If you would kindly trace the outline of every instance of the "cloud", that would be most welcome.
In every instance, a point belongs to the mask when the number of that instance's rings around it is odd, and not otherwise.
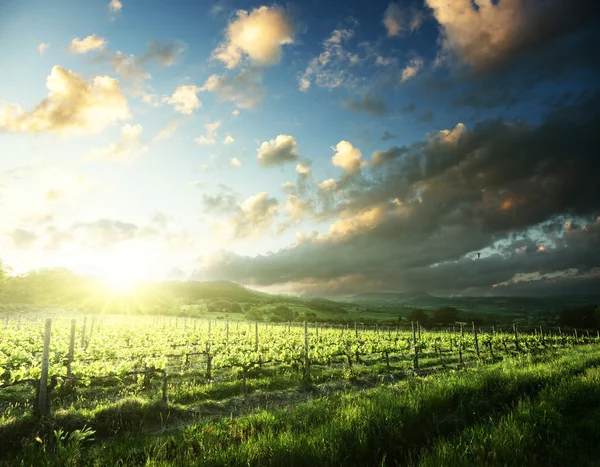
[[[159,141],[168,139],[172,137],[176,131],[179,124],[179,122],[173,121],[159,131],[154,138],[154,141]]]
[[[152,41],[148,43],[145,51],[140,60],[140,63],[155,62],[161,66],[170,67],[174,65],[187,47],[182,42],[162,42]]]
[[[308,176],[309,176],[312,174],[312,170],[310,166],[299,164],[296,167],[296,172],[301,175]]]
[[[299,79],[299,89],[302,91],[307,91],[313,83],[317,86],[329,89],[333,89],[340,86],[349,79],[347,67],[359,62],[359,55],[351,53],[344,49],[343,44],[354,36],[354,30],[350,29],[337,29],[332,32],[330,37],[323,42],[323,51],[317,56],[312,59],[303,74]]]
[[[258,107],[262,102],[266,94],[262,82],[263,76],[261,71],[257,69],[244,69],[238,75],[229,76],[211,75],[200,89],[202,91],[211,92],[215,92],[221,101],[228,101],[232,102],[239,107],[245,109],[252,109]]]
[[[206,261],[199,272],[203,277],[234,280],[261,286],[276,284],[313,293],[350,293],[357,290],[426,290],[436,293],[462,292],[507,294],[511,291],[549,291],[553,287],[570,287],[577,282],[590,288],[595,284],[586,279],[598,273],[600,261],[600,200],[596,178],[600,165],[597,155],[597,122],[600,115],[600,94],[566,106],[558,107],[538,125],[494,119],[481,122],[471,128],[458,124],[449,129],[434,132],[408,146],[392,148],[371,159],[380,159],[373,176],[366,177],[359,173],[351,180],[325,182],[336,192],[325,212],[319,198],[295,196],[311,206],[311,217],[332,219],[327,233],[301,235],[295,244],[275,252],[253,258],[222,252]],[[357,161],[351,168],[361,164],[356,155],[346,159]],[[356,150],[349,143],[344,154]],[[474,254],[484,251],[479,261]]]
[[[295,138],[292,136],[282,134],[271,140],[263,142],[257,151],[259,156],[257,157],[259,164],[263,167],[268,167],[282,165],[288,162],[293,162],[299,159],[297,144]]]
[[[412,58],[401,72],[400,77],[402,83],[416,76],[422,68],[424,63],[420,57]]]
[[[191,115],[193,111],[201,107],[201,103],[197,96],[197,94],[201,89],[194,85],[184,85],[177,87],[177,88],[171,97],[163,97],[162,101],[174,106],[175,110],[185,115]]]
[[[118,80],[107,76],[98,76],[88,82],[72,71],[55,66],[46,80],[46,85],[49,91],[49,95],[36,105],[32,112],[26,112],[17,104],[12,104],[0,106],[0,130],[15,132],[54,132],[65,135],[97,133],[114,123],[131,118],[127,100],[123,94]]]
[[[69,47],[69,52],[77,54],[85,54],[91,51],[96,50],[103,50],[107,43],[105,39],[92,34],[88,36],[83,39],[76,38],[72,40]]]
[[[231,144],[235,142],[235,140],[231,135],[227,135],[224,140],[223,143],[226,144]]]
[[[388,131],[384,131],[380,139],[382,141],[387,141],[393,139],[397,139],[398,137],[397,135],[392,133]]]
[[[341,141],[333,148],[335,153],[332,159],[332,164],[337,167],[341,168],[348,173],[359,172],[361,168],[366,165],[366,162],[361,160],[361,152],[350,143],[346,141]]]
[[[427,123],[433,121],[434,117],[433,111],[430,109],[429,109],[419,116],[417,119],[420,122]]]
[[[389,110],[381,97],[370,94],[367,94],[357,101],[353,100],[345,101],[342,104],[343,108],[350,111],[367,113],[377,117],[380,117],[388,113]]]
[[[113,13],[121,11],[122,7],[123,6],[121,1],[117,0],[110,0],[108,7],[110,12],[114,12]]]
[[[402,7],[396,2],[390,2],[384,13],[383,21],[388,37],[397,37],[402,35],[407,29],[411,32],[418,30],[422,24],[424,17],[423,12],[415,7],[410,8]]]
[[[484,0],[477,2],[476,6],[469,0],[458,0],[450,2],[443,0],[425,0],[441,28],[443,52],[454,56],[462,63],[480,72],[491,71],[503,65],[519,54],[530,51],[551,40],[574,30],[595,16],[593,3],[584,0],[562,1],[556,0],[527,2],[523,0],[505,0],[498,2]]]
[[[40,43],[37,48],[40,55],[43,55],[47,49],[50,45],[51,44],[45,43]]]
[[[238,117],[240,113],[241,112],[237,109],[234,109],[232,112],[232,116],[234,117]]]
[[[221,185],[219,193],[215,196],[203,195],[203,204],[206,212],[228,217],[228,224],[232,230],[232,237],[236,239],[259,236],[268,231],[279,211],[279,202],[274,198],[269,196],[267,192],[261,192],[253,196],[249,197],[240,204],[238,204],[236,197],[228,187]]]
[[[140,155],[148,151],[148,147],[140,137],[143,130],[141,124],[133,125],[125,124],[121,130],[121,138],[116,142],[104,148],[92,148],[84,157],[84,161],[105,160],[111,162],[117,162],[125,164],[130,164],[141,156]]]
[[[20,228],[16,228],[6,234],[9,238],[16,249],[30,249],[34,245],[37,240],[37,236],[34,232]]]
[[[397,158],[402,156],[407,153],[407,149],[394,146],[388,150],[384,151],[377,151],[373,152],[371,159],[371,165],[374,167],[378,167],[383,165]]]
[[[282,53],[282,46],[293,42],[294,29],[291,21],[283,10],[277,7],[262,6],[249,12],[245,10],[237,10],[235,19],[227,25],[225,41],[213,51],[213,57],[223,62],[228,69],[232,69],[238,66],[246,55],[254,66],[270,66],[280,62]]]
[[[383,23],[387,31],[388,37],[392,37],[399,36],[403,29],[404,18],[403,17],[403,13],[399,5],[395,2],[391,2],[388,7],[385,11],[384,16]]]
[[[205,129],[205,134],[197,138],[193,141],[200,145],[214,145],[216,142],[217,129],[221,126],[221,121],[217,121],[212,123],[208,123],[204,125]]]
[[[235,157],[231,159],[230,164],[231,166],[236,167],[241,167],[242,165],[242,163]]]

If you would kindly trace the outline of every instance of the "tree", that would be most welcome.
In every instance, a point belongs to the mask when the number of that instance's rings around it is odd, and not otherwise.
[[[583,328],[598,328],[600,323],[599,307],[592,305],[586,305],[588,306],[572,307],[566,308],[561,311],[559,316],[558,325]]]
[[[287,322],[292,321],[298,316],[298,312],[284,305],[280,305],[271,310],[272,315],[271,317],[271,321],[276,322]]]
[[[428,322],[429,318],[428,314],[423,310],[421,309],[414,309],[408,313],[407,318],[408,321],[418,322],[421,324],[425,324]]]
[[[258,309],[257,308],[253,308],[248,311],[245,314],[246,319],[250,321],[261,321],[263,320],[263,316],[262,312]]]
[[[458,310],[454,307],[447,306],[438,308],[434,313],[432,321],[436,323],[443,324],[451,324],[455,323],[458,319]]]

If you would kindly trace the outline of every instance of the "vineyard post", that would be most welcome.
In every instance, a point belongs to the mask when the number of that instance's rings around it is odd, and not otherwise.
[[[378,324],[376,324],[375,331],[376,334],[378,334]]]
[[[387,326],[388,336],[388,338],[391,338],[391,335],[390,326]]]
[[[495,329],[495,326],[492,326],[492,335],[496,336],[495,335],[496,333]]]
[[[576,327],[574,330],[574,335],[577,340],[578,336],[578,335]]]
[[[316,337],[318,340],[319,332],[319,326],[318,322],[315,322],[315,325]]]
[[[20,329],[21,315],[19,314],[18,316],[17,329]]]
[[[587,337],[589,338],[590,337],[589,330],[586,330]]]
[[[229,340],[229,322],[227,319],[226,324],[226,338],[228,342]]]
[[[416,340],[416,332],[415,325],[414,321],[411,321],[412,333],[413,340],[414,360],[414,365],[413,365],[415,370],[418,369],[418,354]],[[418,326],[418,321],[417,324]]]
[[[187,328],[187,317],[185,317],[184,320],[184,332]]]
[[[517,325],[513,323],[513,327],[515,340],[515,347],[517,351],[519,350],[518,333]]]
[[[545,338],[543,330],[543,326],[541,324],[540,327],[540,333],[542,345],[546,344],[545,343]]]
[[[480,354],[478,342],[478,336],[477,329],[474,322],[473,323],[474,342],[474,343],[477,356],[478,360],[480,358]]]
[[[96,317],[92,317],[92,321],[89,336],[87,342],[85,346],[86,350],[89,345],[92,338],[92,336],[94,329],[96,321]]]
[[[597,338],[600,339],[600,331],[597,331]]]
[[[355,338],[359,339],[358,338],[358,330],[357,323],[355,320],[354,324],[355,330]]]
[[[196,332],[197,326],[197,319],[194,319],[194,332]]]
[[[175,320],[175,327],[177,330],[178,324],[178,317],[176,317]]]
[[[418,337],[419,341],[421,338],[421,326],[419,321],[417,321]]]
[[[71,319],[71,323],[70,338],[68,358],[67,367],[67,376],[71,377],[71,364],[73,360],[74,356],[75,335],[76,333],[76,319]]]
[[[562,336],[562,332],[560,326],[558,328],[558,334]]]
[[[259,340],[258,327],[258,323],[259,322],[255,321],[255,351],[258,352]],[[306,321],[305,323],[305,328],[306,326]]]
[[[211,325],[212,321],[210,319],[208,322],[208,336],[209,340],[211,336]]]
[[[9,318],[8,314],[5,319],[5,328],[8,328]]]
[[[83,324],[82,328],[81,341],[80,346],[83,350],[85,343],[85,337],[87,321],[87,316],[84,316]]]
[[[47,393],[48,385],[47,387],[49,359],[49,353],[52,319],[48,317],[45,322],[44,341],[41,372],[39,384],[38,401],[38,410],[40,415],[46,415],[48,407],[47,406]]]
[[[308,338],[307,323],[308,322],[304,321],[304,334],[305,356],[305,368],[307,381],[310,381],[310,366],[308,350],[309,350],[308,343]]]

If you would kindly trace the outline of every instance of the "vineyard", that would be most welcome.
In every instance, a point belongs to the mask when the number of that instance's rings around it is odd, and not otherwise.
[[[536,328],[525,333],[514,327],[510,331],[492,328],[486,329],[464,324],[436,330],[424,330],[416,322],[408,329],[387,326],[367,328],[359,324],[334,327],[294,323],[274,324],[208,321],[162,317],[57,317],[44,319],[36,317],[7,319],[0,331],[0,407],[13,418],[32,411],[43,414],[84,403],[89,394],[95,402],[119,400],[125,387],[137,395],[166,404],[193,404],[215,396],[220,385],[244,395],[261,386],[267,376],[274,377],[279,386],[320,382],[366,374],[385,380],[439,371],[479,363],[492,363],[517,354],[538,354],[583,344],[600,343],[599,336],[574,330],[568,334],[559,329]]]

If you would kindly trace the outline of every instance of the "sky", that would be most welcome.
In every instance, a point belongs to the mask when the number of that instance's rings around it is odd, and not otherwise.
[[[139,0],[1,0],[0,5],[0,258],[16,275],[40,268],[66,267],[74,272],[124,280],[232,280],[261,290],[305,295],[344,296],[362,292],[426,291],[446,295],[538,295],[600,291],[600,197],[598,141],[600,127],[599,12],[593,2],[581,0],[525,0],[317,1],[272,3],[226,0],[211,2]]]

